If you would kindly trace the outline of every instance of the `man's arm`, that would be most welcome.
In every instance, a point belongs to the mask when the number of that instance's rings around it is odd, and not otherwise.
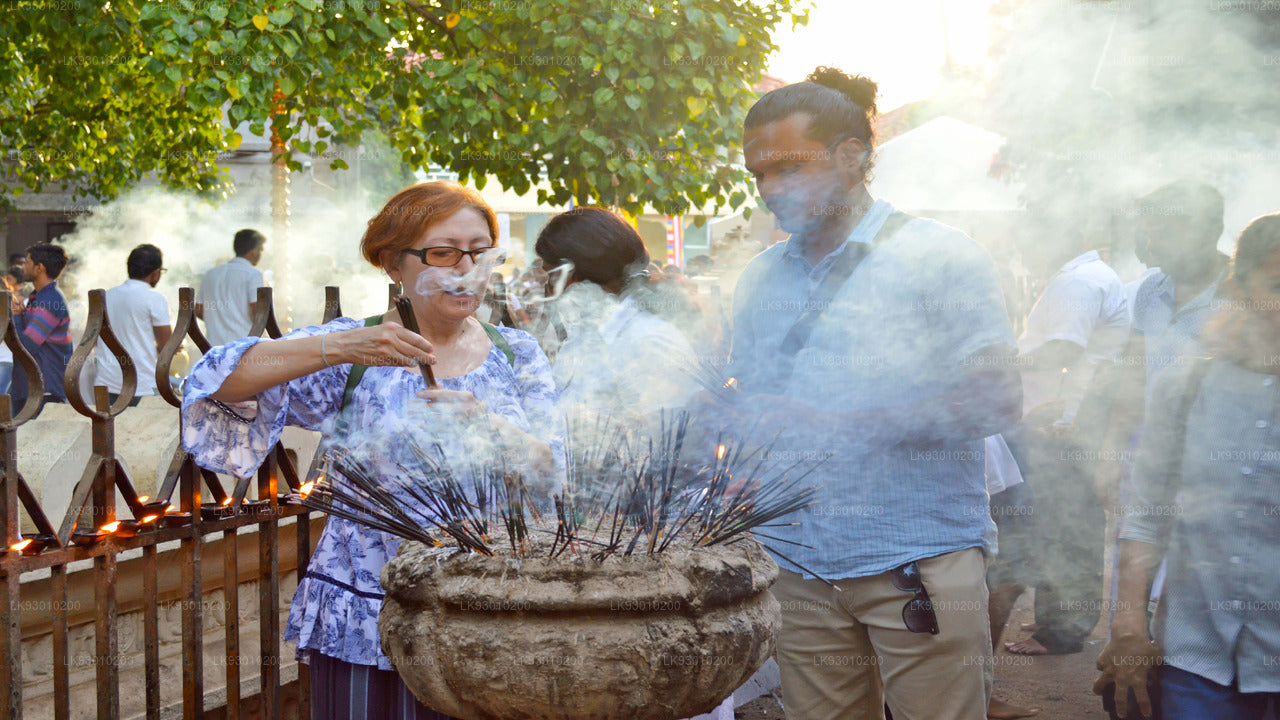
[[[1031,371],[1061,371],[1076,364],[1083,356],[1085,348],[1077,342],[1070,340],[1052,340],[1021,357],[1019,362],[1020,368]]]
[[[854,437],[871,446],[925,445],[979,439],[1002,432],[1016,425],[1021,417],[1022,396],[1021,381],[1012,347],[997,345],[984,348],[968,358],[960,380],[954,387],[938,395],[903,405],[845,412],[823,412],[804,402],[773,395],[755,395],[747,401],[746,415],[761,418],[765,427],[783,427],[817,437],[837,431],[843,436]]]
[[[50,309],[29,300],[25,309],[22,313],[13,317],[15,328],[21,338],[33,349],[45,343],[59,323],[59,318]]]
[[[158,353],[171,337],[172,331],[170,325],[166,325],[162,326],[153,326],[153,332]]]

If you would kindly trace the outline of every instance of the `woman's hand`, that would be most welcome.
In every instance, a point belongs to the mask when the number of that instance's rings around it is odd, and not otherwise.
[[[376,326],[357,328],[328,335],[325,357],[330,364],[350,363],[368,366],[388,366],[411,367],[420,362],[435,364],[436,358],[432,344],[420,335],[408,330],[398,323],[389,321]]]
[[[1132,690],[1139,706],[1138,710],[1146,717],[1152,717],[1152,701],[1148,694],[1147,676],[1161,661],[1161,654],[1158,647],[1152,642],[1145,630],[1129,631],[1114,628],[1112,638],[1103,649],[1096,662],[1096,666],[1102,673],[1094,683],[1093,692],[1102,696],[1109,684],[1114,683],[1114,696],[1116,712],[1119,717],[1127,717],[1132,709],[1128,707],[1129,690]]]

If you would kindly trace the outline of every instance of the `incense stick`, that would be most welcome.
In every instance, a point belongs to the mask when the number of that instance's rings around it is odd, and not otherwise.
[[[397,298],[395,305],[403,326],[410,331],[421,336],[421,334],[411,302],[407,295],[402,294]],[[429,364],[419,360],[414,360],[426,383],[428,388],[435,389],[439,387],[435,379],[433,371]]]

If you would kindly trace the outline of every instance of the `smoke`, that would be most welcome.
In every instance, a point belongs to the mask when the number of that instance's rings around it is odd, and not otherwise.
[[[218,207],[193,196],[151,188],[134,191],[97,208],[78,220],[76,232],[60,238],[73,262],[68,268],[76,293],[68,293],[68,301],[84,300],[89,289],[114,287],[127,280],[126,257],[138,244],[149,243],[161,248],[167,270],[156,287],[169,301],[171,316],[177,316],[178,287],[199,287],[202,274],[233,257],[232,241],[235,231],[244,228],[258,229],[268,237],[260,267],[267,285],[274,286],[277,320],[286,330],[320,322],[322,317],[325,285],[340,286],[344,315],[361,317],[385,311],[388,280],[383,272],[369,266],[359,255],[359,243],[370,212],[362,203],[352,202],[315,213],[293,212],[287,241],[274,235],[269,217],[248,193]],[[72,318],[73,328],[83,328],[84,316]]]
[[[998,42],[982,80],[966,94],[974,101],[958,103],[958,112],[978,118],[980,124],[1009,136],[1011,159],[1023,167],[1030,205],[1077,204],[1122,211],[1130,200],[1176,179],[1189,178],[1213,184],[1226,196],[1226,224],[1219,248],[1230,253],[1236,235],[1253,216],[1275,211],[1280,178],[1280,141],[1272,119],[1279,109],[1274,91],[1280,81],[1280,49],[1274,28],[1280,7],[1266,8],[1263,3],[1167,1],[1090,3],[1058,1],[1019,4],[1003,22],[1004,39]]]
[[[418,275],[413,291],[420,296],[426,296],[443,292],[457,297],[483,295],[492,273],[505,261],[505,251],[498,247],[479,256],[472,270],[466,273],[457,273],[456,268],[440,267],[431,267]]]

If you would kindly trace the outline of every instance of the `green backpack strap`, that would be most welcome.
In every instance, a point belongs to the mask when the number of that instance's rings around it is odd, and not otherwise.
[[[509,365],[514,366],[515,353],[505,338],[496,327],[480,320],[482,326],[494,345],[501,350],[506,358]]]
[[[345,386],[339,412],[341,414],[349,404],[353,396],[355,390],[361,381],[365,372],[368,368],[366,366],[358,364],[353,364]],[[382,320],[382,315],[376,315],[365,318],[364,327],[372,327],[381,324]]]

